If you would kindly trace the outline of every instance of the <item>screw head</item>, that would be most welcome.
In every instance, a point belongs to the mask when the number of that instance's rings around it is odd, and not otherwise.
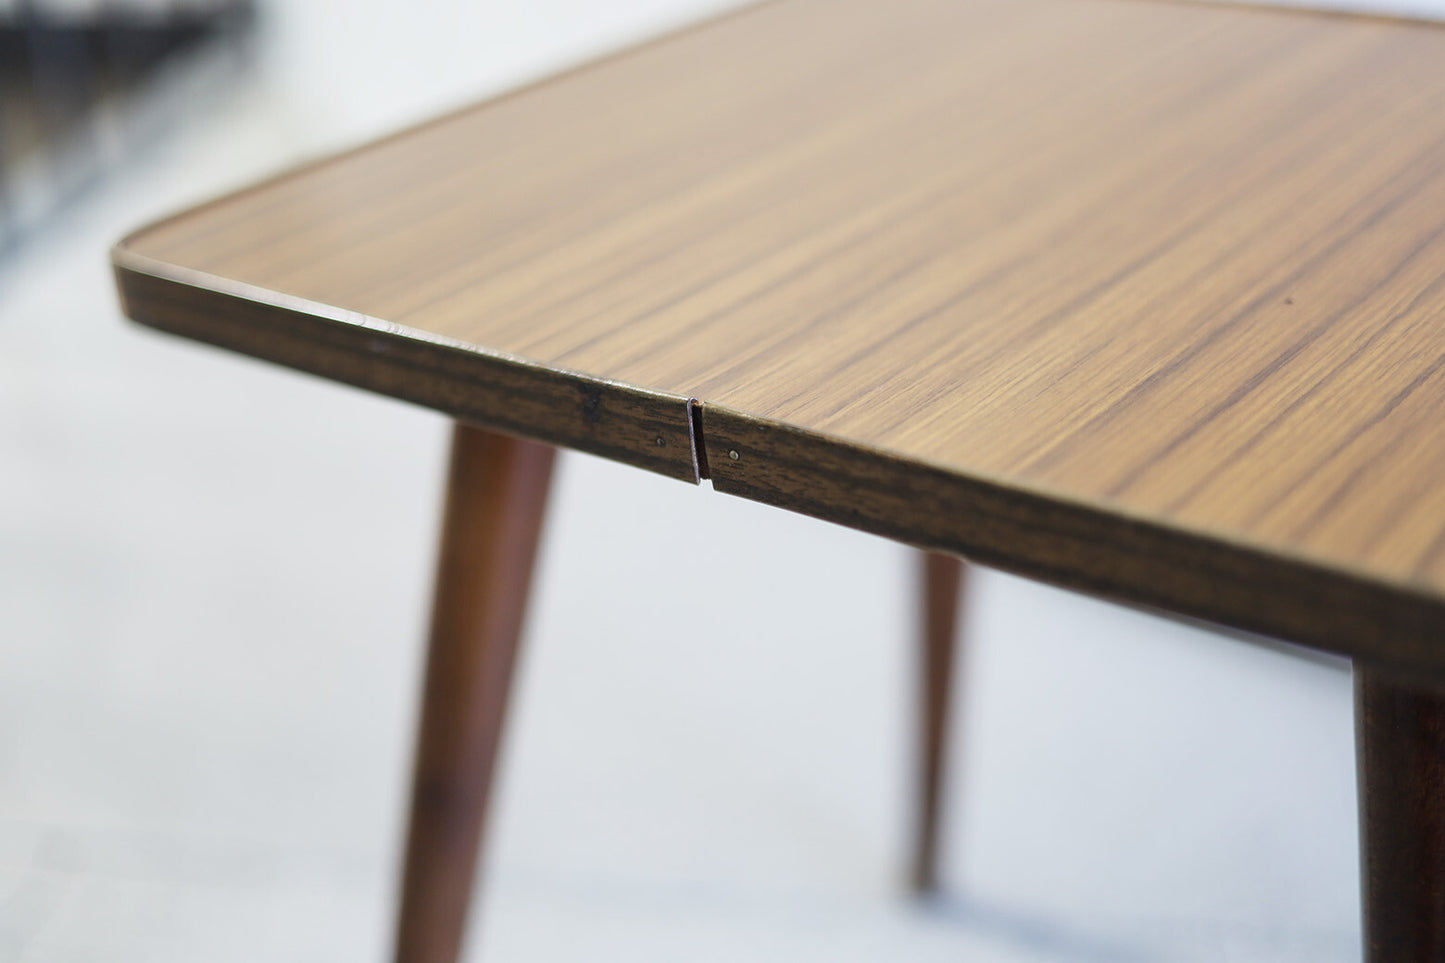
[[[731,460],[736,461],[740,458],[739,452],[735,449],[729,449],[728,456]]]
[[[657,436],[656,440],[656,444],[660,447],[666,446],[666,441],[665,437],[661,436]]]

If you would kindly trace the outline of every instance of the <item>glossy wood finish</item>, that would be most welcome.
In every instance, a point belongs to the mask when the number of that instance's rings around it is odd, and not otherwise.
[[[946,785],[945,775],[951,724],[951,695],[955,676],[954,667],[959,658],[958,615],[965,584],[965,566],[961,558],[935,553],[921,553],[918,558],[920,594],[919,670],[918,781],[911,883],[916,892],[929,893],[939,887],[940,823]]]
[[[1364,903],[1366,958],[1369,963],[1404,963],[1445,959],[1445,696],[1357,665],[1356,670],[1356,718],[1361,840],[1362,892]]]
[[[1406,22],[1143,0],[779,0],[732,14],[270,181],[133,235],[114,253],[121,285],[135,318],[552,441],[694,479],[704,450],[717,487],[1072,587],[1445,675],[1445,433],[1436,430],[1445,392],[1445,30]],[[704,438],[692,436],[687,399],[700,401]],[[513,407],[493,379],[509,379],[526,402]]]
[[[843,448],[836,440],[705,407],[704,430],[713,488],[915,544],[950,550],[985,564],[1113,599],[1258,632],[1337,652],[1365,652],[1382,661],[1390,659],[1442,681],[1442,652],[1431,633],[1445,621],[1445,606],[1434,597],[1389,589],[1338,570],[1293,563],[1276,555],[1043,495],[993,480],[963,478],[930,466],[902,463],[886,453],[861,447]]]
[[[395,957],[398,963],[454,963],[459,957],[501,737],[516,653],[550,480],[554,448],[459,424],[454,432],[419,731]]]
[[[277,304],[260,303],[241,294],[211,291],[150,274],[119,270],[126,314],[153,327],[427,406],[472,423],[632,464],[683,480],[697,481],[698,472],[688,399],[567,372],[549,371],[482,348],[416,337],[396,337],[386,325],[286,299]]]

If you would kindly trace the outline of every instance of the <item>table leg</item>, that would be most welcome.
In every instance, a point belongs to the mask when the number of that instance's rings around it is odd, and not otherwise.
[[[950,695],[956,652],[955,634],[958,609],[964,583],[964,562],[954,556],[922,552],[920,559],[922,617],[920,637],[920,667],[921,713],[919,719],[919,783],[917,789],[912,879],[915,892],[933,892],[938,886],[937,871],[940,820],[947,738],[949,733]]]
[[[395,958],[400,963],[453,963],[459,956],[520,630],[550,481],[555,449],[460,424],[454,428],[417,747]]]
[[[1357,663],[1355,668],[1357,757],[1360,809],[1362,889],[1366,960],[1372,963],[1445,959],[1445,698],[1440,693],[1407,685]]]

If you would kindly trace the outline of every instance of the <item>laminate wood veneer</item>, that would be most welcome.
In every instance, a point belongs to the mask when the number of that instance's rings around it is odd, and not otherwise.
[[[1144,0],[783,0],[745,9],[271,180],[134,234],[113,255],[129,312],[138,320],[424,403],[497,428],[695,480],[706,466],[716,487],[1057,583],[1445,677],[1445,74],[1445,30],[1401,21]]]

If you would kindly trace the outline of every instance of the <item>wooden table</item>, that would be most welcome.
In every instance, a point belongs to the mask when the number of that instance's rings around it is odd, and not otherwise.
[[[449,960],[455,948],[554,445],[573,448],[1090,593],[1269,635],[1356,658],[1367,940],[1372,961],[1442,958],[1445,938],[1445,478],[1445,29],[1400,21],[1149,0],[778,0],[731,14],[273,179],[139,231],[113,251],[126,312],[140,322],[439,409],[471,427],[458,428],[436,606],[399,957]]]

